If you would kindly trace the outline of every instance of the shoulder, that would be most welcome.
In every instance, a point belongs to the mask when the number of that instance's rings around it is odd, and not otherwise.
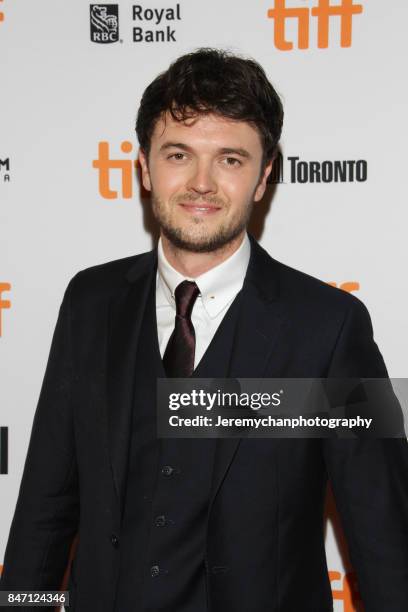
[[[300,270],[287,265],[272,256],[256,242],[255,249],[257,254],[255,260],[262,270],[263,282],[272,284],[280,300],[284,302],[286,311],[297,317],[302,317],[304,321],[311,321],[322,322],[329,321],[341,323],[349,315],[355,313],[362,318],[366,318],[368,314],[367,308],[361,300],[353,294],[333,286],[327,282]]]
[[[332,285],[327,281],[320,279],[298,269],[289,266],[274,259],[279,276],[280,289],[284,298],[290,300],[298,300],[312,303],[316,305],[320,303],[323,306],[327,305],[331,307],[348,308],[354,305],[362,304],[361,300],[351,293]]]
[[[299,270],[290,267],[280,262],[276,262],[279,271],[282,295],[291,310],[299,316],[304,316],[306,320],[313,320],[317,323],[324,324],[333,324],[342,326],[346,320],[354,320],[365,326],[371,327],[370,315],[364,303],[355,295]]]
[[[122,287],[127,285],[138,276],[146,273],[150,270],[155,261],[155,250],[118,259],[91,266],[78,271],[70,280],[65,293],[78,300],[85,299],[98,300],[102,298],[108,298]]]

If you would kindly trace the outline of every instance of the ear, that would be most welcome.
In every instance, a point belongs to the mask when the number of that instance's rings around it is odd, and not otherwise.
[[[139,149],[139,153],[138,157],[140,166],[142,174],[142,180],[143,186],[146,190],[151,191],[151,185],[150,174],[148,166],[148,162],[146,154],[143,149]]]
[[[266,189],[267,179],[272,169],[273,165],[273,160],[270,160],[266,165],[262,173],[258,183],[254,196],[254,201],[258,201],[262,199]]]

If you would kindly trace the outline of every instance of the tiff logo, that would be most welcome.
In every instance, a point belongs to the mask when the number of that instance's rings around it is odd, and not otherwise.
[[[118,198],[118,191],[111,189],[111,183],[110,179],[112,170],[119,170],[121,177],[121,196],[124,198],[131,198],[133,194],[133,183],[134,171],[137,161],[130,159],[110,159],[109,142],[103,141],[98,143],[98,159],[92,161],[92,166],[99,171],[99,192],[102,197],[108,199],[114,199]],[[127,154],[131,152],[133,148],[132,143],[128,141],[122,141],[121,146],[122,152]]]
[[[0,474],[8,474],[8,427],[0,427]]]
[[[133,189],[135,174],[135,167],[140,174],[140,166],[137,159],[131,158],[112,159],[110,155],[110,147],[109,142],[105,141],[98,142],[98,158],[92,161],[92,167],[98,170],[99,177],[98,180],[99,193],[103,198],[112,200],[120,198],[129,199],[133,197]],[[123,153],[127,154],[131,154],[133,150],[133,144],[126,140],[121,142],[120,148]],[[139,179],[140,197],[145,199],[150,197],[149,192],[144,189],[141,180]],[[112,183],[115,178],[120,187],[120,195],[118,190],[112,188]]]
[[[0,11],[0,22],[4,21],[4,13]],[[0,0],[0,2],[3,2],[3,0]]]
[[[338,600],[343,602],[343,608],[344,612],[355,612],[356,610],[356,606],[360,606],[357,609],[360,609],[361,597],[358,589],[356,575],[354,572],[349,572],[343,575],[337,571],[329,571],[329,579],[331,583],[341,581],[341,589],[334,588],[332,583],[332,592],[333,600]]]
[[[333,281],[326,283],[332,286],[341,289],[344,291],[351,293],[354,291],[356,291],[360,290],[360,283],[356,281],[347,281],[340,283],[339,284]]]
[[[3,291],[10,291],[11,287],[11,284],[9,283],[4,282],[0,282],[0,338],[2,335],[2,309],[8,309],[12,306],[10,300],[3,300],[2,295]]]
[[[299,49],[309,49],[309,38],[310,16],[317,18],[317,46],[322,49],[329,47],[329,25],[332,17],[340,17],[340,47],[350,47],[352,43],[352,24],[353,16],[357,14],[361,14],[363,10],[362,4],[354,4],[354,0],[340,0],[340,3],[332,4],[331,0],[317,0],[317,5],[310,9],[307,7],[286,7],[286,0],[274,0],[274,7],[268,10],[267,16],[274,20],[274,44],[277,49],[286,51],[293,49],[293,42],[286,39],[286,19],[296,19],[298,36],[297,44]]]

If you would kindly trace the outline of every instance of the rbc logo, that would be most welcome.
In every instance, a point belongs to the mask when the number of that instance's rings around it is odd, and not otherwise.
[[[104,44],[117,42],[119,39],[119,9],[117,4],[94,4],[90,6],[90,34],[92,42]]]

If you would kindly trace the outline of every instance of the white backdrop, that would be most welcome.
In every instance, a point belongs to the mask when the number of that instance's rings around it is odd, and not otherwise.
[[[392,377],[406,377],[405,347],[407,335],[405,266],[407,247],[404,234],[407,222],[405,165],[407,84],[405,76],[407,3],[376,0],[354,0],[356,14],[346,17],[346,0],[330,0],[340,14],[328,16],[328,46],[319,46],[318,40],[324,33],[325,19],[314,14],[322,0],[198,1],[148,1],[136,4],[128,0],[98,5],[95,32],[100,38],[108,25],[114,42],[104,44],[90,39],[90,3],[82,1],[60,2],[53,0],[0,0],[1,107],[0,116],[0,348],[1,370],[0,427],[8,428],[8,473],[0,474],[0,565],[2,561],[21,477],[33,419],[60,302],[69,279],[81,268],[151,249],[153,240],[144,227],[140,193],[134,174],[124,185],[132,197],[123,197],[121,169],[109,170],[110,189],[118,195],[108,200],[99,190],[98,146],[106,141],[112,159],[124,160],[125,176],[137,154],[134,123],[140,97],[147,84],[175,58],[200,46],[224,47],[258,59],[284,101],[285,117],[281,144],[283,179],[277,186],[259,241],[276,259],[356,294],[366,304],[372,317],[375,336]],[[299,157],[301,178],[309,162],[345,162],[367,168],[367,179],[338,182],[292,182],[290,157]],[[326,546],[335,600],[335,612],[351,612],[354,608],[342,579],[351,570],[339,549],[332,520],[328,522]],[[304,9],[299,30],[297,17],[268,16],[269,9]],[[103,19],[113,13],[118,5],[119,33],[113,19]],[[292,49],[282,50],[281,39],[294,43]],[[304,40],[305,24],[309,23],[309,40]],[[146,42],[148,36],[171,39]],[[344,46],[348,31],[351,36],[350,46]]]

